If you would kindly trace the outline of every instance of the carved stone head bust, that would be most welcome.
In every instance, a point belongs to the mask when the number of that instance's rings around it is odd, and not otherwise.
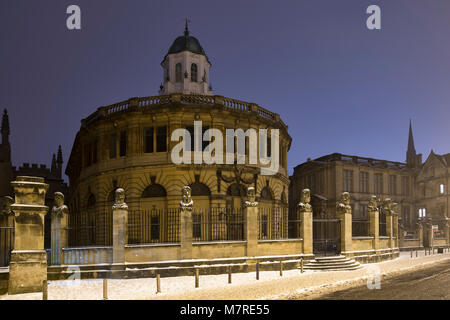
[[[123,188],[117,188],[115,192],[115,203],[117,204],[121,204],[125,203],[125,192]]]
[[[60,192],[55,192],[54,195],[54,203],[56,207],[60,207],[64,205],[64,194],[63,194]]]
[[[247,195],[248,201],[253,202],[255,202],[256,197],[256,193],[254,187],[248,187],[247,191]]]
[[[125,192],[123,188],[117,188],[115,192],[115,202],[113,206],[113,209],[128,209],[128,207],[126,203],[125,202]]]
[[[181,191],[182,193],[182,199],[180,202],[180,208],[184,210],[192,211],[193,207],[193,201],[191,197],[191,188],[188,186],[184,186]]]
[[[186,202],[186,204],[191,202],[191,188],[188,186],[184,186],[182,189],[182,199],[185,204]]]
[[[254,187],[248,187],[247,192],[247,199],[244,204],[246,208],[247,207],[255,207],[259,204],[256,201],[256,192]]]
[[[373,195],[370,198],[368,205],[368,209],[372,211],[374,211],[378,209],[377,196]]]
[[[13,215],[13,213],[11,209],[11,206],[14,202],[13,198],[9,196],[4,196],[2,200],[3,200],[3,206],[2,211],[1,213],[5,215]]]
[[[347,206],[350,205],[350,194],[347,192],[343,192],[341,198],[341,202]]]
[[[310,203],[310,198],[311,200],[310,194],[310,190],[308,189],[303,189],[301,195],[301,203],[307,204]]]

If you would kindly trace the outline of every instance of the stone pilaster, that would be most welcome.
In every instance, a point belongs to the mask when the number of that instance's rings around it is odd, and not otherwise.
[[[309,204],[310,200],[310,189],[303,189],[301,197],[301,201],[298,205],[297,209],[297,213],[300,218],[301,222],[301,234],[303,241],[303,254],[313,254],[313,213],[311,205]]]
[[[419,247],[423,247],[424,245],[424,239],[423,230],[423,226],[421,221],[418,221],[417,224],[417,236],[419,240]]]
[[[113,230],[113,266],[117,269],[123,269],[125,261],[125,246],[128,242],[128,207],[124,201],[125,196],[123,188],[118,188],[115,193],[115,203],[112,208]]]
[[[427,239],[426,243],[423,244],[428,247],[433,247],[433,237],[432,222],[430,218],[427,218],[425,225],[426,239]]]
[[[391,248],[397,248],[398,246],[399,236],[399,232],[398,215],[395,211],[392,216],[393,235],[393,239]]]
[[[67,248],[68,244],[68,208],[64,204],[64,195],[57,191],[54,195],[55,204],[50,213],[51,215],[51,244],[50,263],[53,265],[60,265],[63,260],[62,254],[63,254],[62,248]]]
[[[444,229],[446,241],[447,245],[450,245],[450,226],[448,220],[448,218],[445,219],[447,220],[446,223],[444,225],[445,231]]]
[[[247,196],[248,200],[244,202],[245,236],[247,244],[246,245],[246,257],[254,257],[257,255],[258,235],[258,202],[255,201],[255,190],[252,186],[247,189]]]
[[[180,203],[180,254],[179,259],[192,259],[193,226],[192,214],[193,208],[194,203],[191,197],[191,189],[188,185],[182,188],[182,199]]]
[[[338,202],[336,213],[337,218],[340,219],[340,237],[341,239],[340,244],[340,252],[347,252],[352,251],[352,210],[350,204],[350,194],[347,192],[343,192],[341,198]]]
[[[369,235],[373,237],[373,249],[375,250],[379,249],[379,211],[377,205],[377,200],[376,196],[372,196],[368,207],[369,225]]]
[[[44,205],[46,192],[49,186],[44,183],[44,178],[19,176],[16,181],[11,182],[15,195],[15,203],[10,207],[14,213],[15,230],[14,249],[11,254],[11,258],[9,272],[9,278],[8,293],[12,294],[36,292],[42,291],[43,285],[43,281],[47,279],[47,263],[46,252],[44,249],[44,219],[45,215],[48,211],[48,207]]]

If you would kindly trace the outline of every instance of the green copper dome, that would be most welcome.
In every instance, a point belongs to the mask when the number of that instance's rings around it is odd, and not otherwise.
[[[186,24],[184,35],[182,36],[177,37],[169,49],[169,50],[165,57],[169,54],[173,54],[185,51],[189,51],[193,53],[204,55],[208,61],[209,63],[209,60],[204,50],[200,44],[200,42],[196,38],[189,35],[189,31]]]

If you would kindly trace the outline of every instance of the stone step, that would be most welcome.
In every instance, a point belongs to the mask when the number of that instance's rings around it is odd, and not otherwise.
[[[355,261],[350,260],[348,261],[337,263],[316,263],[312,262],[307,264],[304,265],[306,266],[320,266],[325,267],[342,266],[349,266],[355,264]]]
[[[349,259],[345,256],[341,255],[337,256],[331,256],[315,257],[315,260],[320,261],[337,260],[342,260]]]
[[[360,264],[352,259],[350,259],[344,256],[340,255],[341,256],[320,257],[316,257],[315,260],[309,261],[304,267],[305,270],[318,271],[336,271],[355,270],[361,268]]]

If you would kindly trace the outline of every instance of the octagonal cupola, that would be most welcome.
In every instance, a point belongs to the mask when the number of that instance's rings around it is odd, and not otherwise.
[[[184,35],[176,38],[161,64],[163,68],[163,81],[160,88],[159,94],[162,95],[177,93],[186,94],[194,94],[211,95],[213,94],[209,79],[209,71],[211,64],[202,47],[197,39],[189,35],[188,24],[186,20]]]

